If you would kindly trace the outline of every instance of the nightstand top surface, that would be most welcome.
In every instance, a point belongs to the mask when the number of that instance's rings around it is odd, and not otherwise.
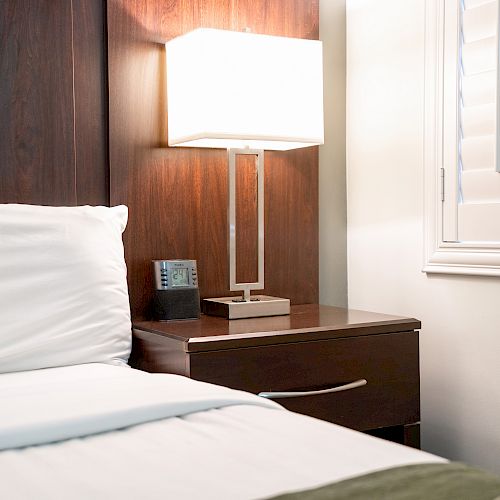
[[[357,310],[311,304],[292,306],[290,315],[258,318],[229,320],[218,317],[204,315],[198,320],[169,321],[165,322],[149,321],[134,321],[133,329],[168,337],[183,342],[185,351],[199,351],[257,346],[261,345],[316,340],[325,340],[336,338],[396,332],[412,331],[421,327],[420,321],[415,319]]]

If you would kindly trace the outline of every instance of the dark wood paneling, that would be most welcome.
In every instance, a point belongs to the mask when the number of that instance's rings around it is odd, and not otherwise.
[[[72,16],[71,3],[66,0],[7,0],[0,3],[0,202],[64,205],[76,204],[72,59]]]
[[[106,38],[106,10],[104,0],[72,0],[74,21],[74,78],[75,112],[76,168],[77,204],[109,205],[109,179],[107,135],[108,131],[107,108],[107,81]]]
[[[265,244],[266,268],[265,276],[266,282],[266,292],[271,295],[290,297],[295,304],[314,303],[319,302],[319,261],[318,236],[319,232],[318,197],[318,147],[311,147],[288,152],[266,152],[266,162],[272,166],[266,169],[265,216],[266,237]]]
[[[108,204],[106,144],[105,98],[106,90],[104,56],[104,13],[102,0],[7,0],[0,3],[0,202],[7,202],[51,205]]]
[[[256,155],[236,155],[236,180],[235,178],[236,197],[236,281],[241,283],[258,282],[258,226],[257,177],[256,159]]]
[[[150,259],[169,258],[197,259],[201,297],[228,295],[227,242],[227,159],[225,150],[166,148],[166,121],[164,43],[174,37],[200,26],[239,30],[249,27],[253,32],[308,38],[318,38],[318,0],[171,0],[167,2],[156,0],[129,2],[125,0],[108,0],[108,39],[110,103],[110,192],[112,204],[125,203],[130,207],[129,225],[124,237],[129,274],[132,313],[134,317],[145,316],[152,292]],[[265,187],[266,191],[266,292],[291,298],[294,303],[318,302],[318,208],[317,185],[318,154],[317,147],[283,153],[266,153]]]

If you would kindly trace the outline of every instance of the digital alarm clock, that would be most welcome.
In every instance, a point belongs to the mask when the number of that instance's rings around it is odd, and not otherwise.
[[[152,260],[153,267],[155,290],[153,302],[153,315],[155,320],[162,321],[182,319],[195,319],[200,317],[200,301],[198,285],[197,268],[195,260]]]

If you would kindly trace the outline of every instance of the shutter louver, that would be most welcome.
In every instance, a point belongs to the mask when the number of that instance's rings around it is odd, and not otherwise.
[[[498,128],[497,117],[498,70],[498,0],[467,0],[463,1],[460,53],[459,108],[460,122],[459,145],[460,193],[460,202],[458,206],[458,240],[463,241],[473,241],[500,240],[500,175],[497,171],[498,158],[497,147]]]

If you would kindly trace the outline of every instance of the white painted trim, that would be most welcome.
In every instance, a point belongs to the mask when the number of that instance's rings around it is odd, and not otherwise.
[[[438,27],[438,35],[441,40],[441,56],[438,68],[439,73],[442,77],[442,86],[440,108],[442,112],[442,128],[438,131],[438,137],[442,137],[442,164],[444,175],[444,188],[445,198],[442,204],[442,223],[443,229],[442,236],[444,241],[458,241],[458,209],[457,202],[459,189],[458,162],[459,157],[458,150],[460,132],[459,77],[460,30],[461,16],[460,0],[447,0],[443,2],[436,2],[441,8],[440,17],[441,21]]]
[[[424,160],[424,261],[423,272],[430,273],[482,275],[487,276],[500,276],[500,246],[491,243],[469,242],[446,242],[443,238],[443,204],[441,200],[440,172],[443,165],[443,105],[444,101],[443,90],[444,62],[444,0],[426,0],[425,63]]]

